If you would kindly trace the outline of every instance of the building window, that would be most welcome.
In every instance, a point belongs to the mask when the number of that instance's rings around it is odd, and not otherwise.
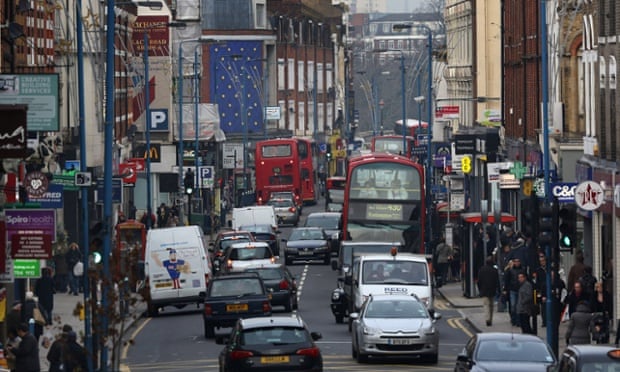
[[[377,31],[377,25],[375,24],[371,24],[370,27],[370,34],[375,35]]]
[[[394,42],[393,40],[389,40],[388,43],[388,49],[394,49]]]
[[[397,41],[398,49],[401,49],[402,51],[403,47],[403,40],[399,40]]]
[[[384,23],[382,29],[383,33],[389,33],[390,31],[390,24],[386,23]]]
[[[255,24],[256,28],[264,29],[265,28],[266,18],[266,4],[262,3],[257,3],[256,5],[255,20]]]
[[[379,40],[379,49],[385,49],[385,41],[381,40],[380,42]]]

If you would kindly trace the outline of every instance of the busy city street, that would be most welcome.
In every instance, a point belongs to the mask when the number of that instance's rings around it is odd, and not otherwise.
[[[299,281],[299,309],[292,314],[284,312],[282,307],[274,307],[274,316],[290,316],[296,314],[302,317],[311,331],[321,332],[323,338],[317,341],[323,355],[325,371],[373,371],[416,370],[449,371],[453,370],[456,356],[462,349],[472,332],[457,310],[450,307],[448,303],[440,297],[436,299],[435,307],[443,316],[437,323],[440,334],[440,356],[438,365],[421,362],[414,358],[398,358],[372,359],[366,364],[360,364],[351,357],[351,337],[346,324],[336,324],[330,309],[330,298],[332,290],[337,284],[337,274],[329,266],[317,261],[310,263],[296,263],[288,268]],[[140,319],[128,333],[131,337],[132,341],[123,354],[122,365],[130,371],[164,370],[173,371],[218,371],[217,357],[224,346],[215,344],[214,340],[205,339],[202,330],[202,308],[198,309],[194,306],[188,306],[182,309],[167,308],[157,317]],[[302,222],[309,213],[323,210],[323,206],[320,202],[317,206],[305,206]],[[292,227],[281,227],[281,236],[286,239]],[[217,335],[230,333],[230,327],[216,331]]]

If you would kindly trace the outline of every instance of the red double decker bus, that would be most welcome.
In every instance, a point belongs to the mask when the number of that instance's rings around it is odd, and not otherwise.
[[[299,152],[300,155],[299,160],[301,171],[301,197],[304,204],[316,204],[318,196],[317,197],[316,182],[316,174],[318,158],[318,153],[317,148],[314,142],[310,140],[302,138],[298,138],[299,148],[304,148],[304,150]]]
[[[295,138],[285,138],[281,139],[270,139],[256,142],[255,168],[256,178],[256,199],[258,204],[263,204],[269,200],[271,194],[275,192],[292,192],[298,205],[302,205],[302,176],[301,159],[308,158],[308,145]]]
[[[371,143],[371,152],[383,153],[387,153],[391,154],[400,155],[406,154],[407,157],[411,158],[413,148],[415,144],[415,140],[414,137],[406,136],[407,149],[406,152],[403,152],[403,135],[381,135],[379,136],[373,136]]]
[[[343,216],[343,235],[347,240],[363,242],[401,242],[404,252],[424,253],[424,233],[426,216],[425,205],[424,170],[422,166],[403,156],[381,153],[371,153],[350,159],[348,169],[347,180],[344,197]]]

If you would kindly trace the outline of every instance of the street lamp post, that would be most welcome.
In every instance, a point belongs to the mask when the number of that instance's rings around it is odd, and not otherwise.
[[[194,121],[195,139],[194,143],[195,179],[195,190],[200,201],[201,199],[201,184],[200,186],[201,176],[199,170],[199,161],[198,157],[199,151],[199,100],[200,96],[199,79],[199,65],[198,61],[199,55],[197,46],[194,50]],[[191,201],[188,207],[188,216],[191,216]]]
[[[178,133],[179,137],[178,158],[178,168],[179,176],[178,174],[179,183],[178,183],[180,192],[184,193],[183,180],[183,158],[184,154],[183,133],[183,82],[184,80],[182,58],[183,60],[183,44],[188,42],[201,43],[212,43],[218,41],[210,38],[201,37],[196,39],[189,39],[180,41],[179,45],[178,60],[178,77],[177,100],[179,108],[178,109]],[[184,210],[180,207],[180,211]],[[190,212],[189,208],[188,213]]]
[[[150,95],[149,68],[149,37],[148,32],[144,32],[144,45],[143,58],[144,62],[145,100],[145,124],[146,146],[146,183],[147,187],[146,204],[147,208],[146,229],[150,229],[152,222],[151,218],[152,214],[152,201],[151,178],[151,131]]]
[[[424,30],[427,37],[428,59],[428,85],[427,98],[428,120],[428,126],[427,151],[425,183],[426,199],[426,207],[427,217],[431,215],[432,196],[431,189],[432,165],[432,148],[431,144],[432,140],[432,126],[433,119],[432,96],[432,83],[433,79],[432,60],[432,50],[433,34],[431,29],[426,24],[418,24],[414,25],[408,24],[398,24],[393,26],[394,30],[410,29],[416,27]],[[432,230],[432,218],[427,218],[428,224],[428,232],[427,243],[431,242],[433,237]],[[430,243],[426,246],[430,248]],[[405,124],[403,122],[403,129]]]

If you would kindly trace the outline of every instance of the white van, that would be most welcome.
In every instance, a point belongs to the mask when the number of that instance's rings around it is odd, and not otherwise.
[[[145,255],[145,292],[149,316],[156,316],[160,307],[173,305],[179,308],[192,303],[199,305],[203,303],[207,285],[212,273],[211,264],[208,257],[204,234],[199,226],[181,226],[175,227],[154,229],[148,230]]]
[[[350,312],[359,312],[366,297],[376,294],[404,294],[408,295],[415,294],[429,310],[433,310],[433,291],[430,272],[427,258],[423,255],[407,253],[399,253],[394,249],[390,254],[371,254],[354,257],[353,269],[351,275],[345,278],[345,283],[351,285]]]
[[[276,229],[278,228],[277,217],[273,206],[269,205],[265,205],[261,206],[251,206],[239,208],[233,208],[231,226],[233,230],[238,230],[240,226],[245,226],[263,224],[270,224]]]

